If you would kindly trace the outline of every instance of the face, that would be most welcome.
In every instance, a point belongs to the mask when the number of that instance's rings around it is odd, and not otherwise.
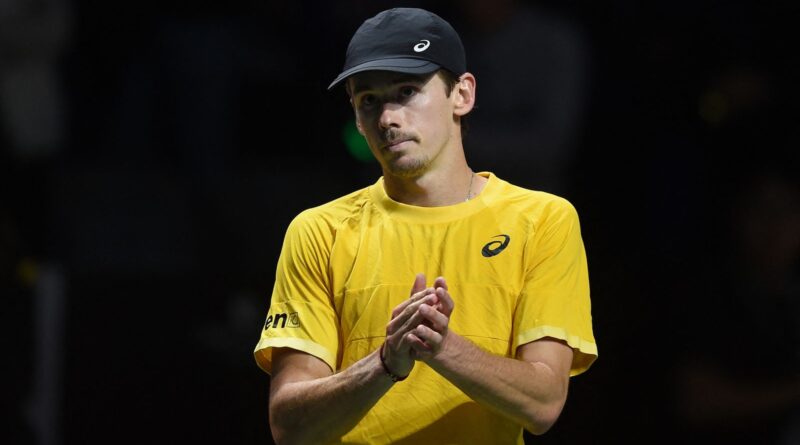
[[[456,146],[460,147],[460,128],[453,116],[457,105],[458,86],[448,97],[444,81],[438,73],[421,76],[381,71],[371,71],[354,75],[348,80],[358,128],[367,141],[372,152],[381,165],[385,174],[390,174],[400,177],[418,177],[442,160],[442,155]]]

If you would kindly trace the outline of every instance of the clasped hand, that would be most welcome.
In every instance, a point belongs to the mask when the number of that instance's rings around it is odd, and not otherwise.
[[[449,319],[454,307],[454,303],[449,293],[445,279],[441,277],[436,278],[432,287],[426,287],[425,274],[418,274],[412,287],[410,298],[393,309],[390,321],[387,326],[384,354],[385,363],[394,374],[404,376],[410,373],[416,360],[427,360],[433,358],[443,349],[447,338]]]

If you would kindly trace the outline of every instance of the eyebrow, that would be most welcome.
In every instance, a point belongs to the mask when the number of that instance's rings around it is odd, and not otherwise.
[[[399,73],[394,77],[385,82],[379,82],[382,84],[394,85],[393,84],[410,82],[419,83],[425,83],[428,77],[419,75],[402,73]],[[375,82],[364,81],[360,82],[353,78],[352,85],[352,91],[354,95],[362,91],[371,89],[375,86]]]

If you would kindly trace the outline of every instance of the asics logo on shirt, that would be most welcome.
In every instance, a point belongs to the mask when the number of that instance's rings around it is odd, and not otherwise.
[[[428,40],[421,40],[420,43],[416,44],[413,48],[415,52],[422,52],[426,50],[430,45],[430,41]]]
[[[297,312],[286,314],[288,313],[278,313],[274,315],[269,315],[266,320],[263,329],[266,330],[270,328],[284,328],[286,327],[295,328],[300,326],[299,315]]]
[[[492,241],[483,246],[481,253],[485,257],[491,257],[497,255],[503,251],[508,245],[510,241],[510,236],[504,234],[500,234],[493,237],[494,238],[503,238],[503,240],[498,240]]]

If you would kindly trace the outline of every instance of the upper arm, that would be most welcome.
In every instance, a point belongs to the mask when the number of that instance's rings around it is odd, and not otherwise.
[[[562,386],[565,394],[569,381],[569,377],[574,353],[571,347],[561,340],[548,337],[520,345],[517,349],[516,354],[517,359],[532,363],[539,363],[544,365],[551,370],[554,376]]]
[[[294,349],[288,348],[274,348],[272,354],[272,369],[270,389],[271,396],[283,386],[291,383],[312,380],[329,376],[333,374],[333,372],[326,362],[308,353]]]
[[[276,277],[264,326],[254,352],[256,362],[265,372],[273,374],[273,351],[282,348],[304,351],[321,359],[331,368],[335,369],[340,348],[338,315],[333,305],[331,284],[328,268],[332,235],[325,219],[305,211],[294,219],[287,230],[276,269]]]
[[[273,405],[282,389],[291,384],[300,382],[313,380],[329,376],[333,374],[331,368],[322,360],[310,354],[297,350],[289,348],[274,348],[272,354],[272,369],[270,385],[270,395],[269,399],[270,411],[272,411]]]
[[[543,347],[535,344],[537,340],[548,338],[563,340],[562,346],[572,348],[571,376],[579,374],[587,369],[597,356],[597,348],[593,334],[587,260],[580,232],[578,216],[573,206],[562,198],[551,202],[539,220],[526,245],[527,252],[525,258],[527,274],[515,309],[512,351],[528,345],[525,349]]]

